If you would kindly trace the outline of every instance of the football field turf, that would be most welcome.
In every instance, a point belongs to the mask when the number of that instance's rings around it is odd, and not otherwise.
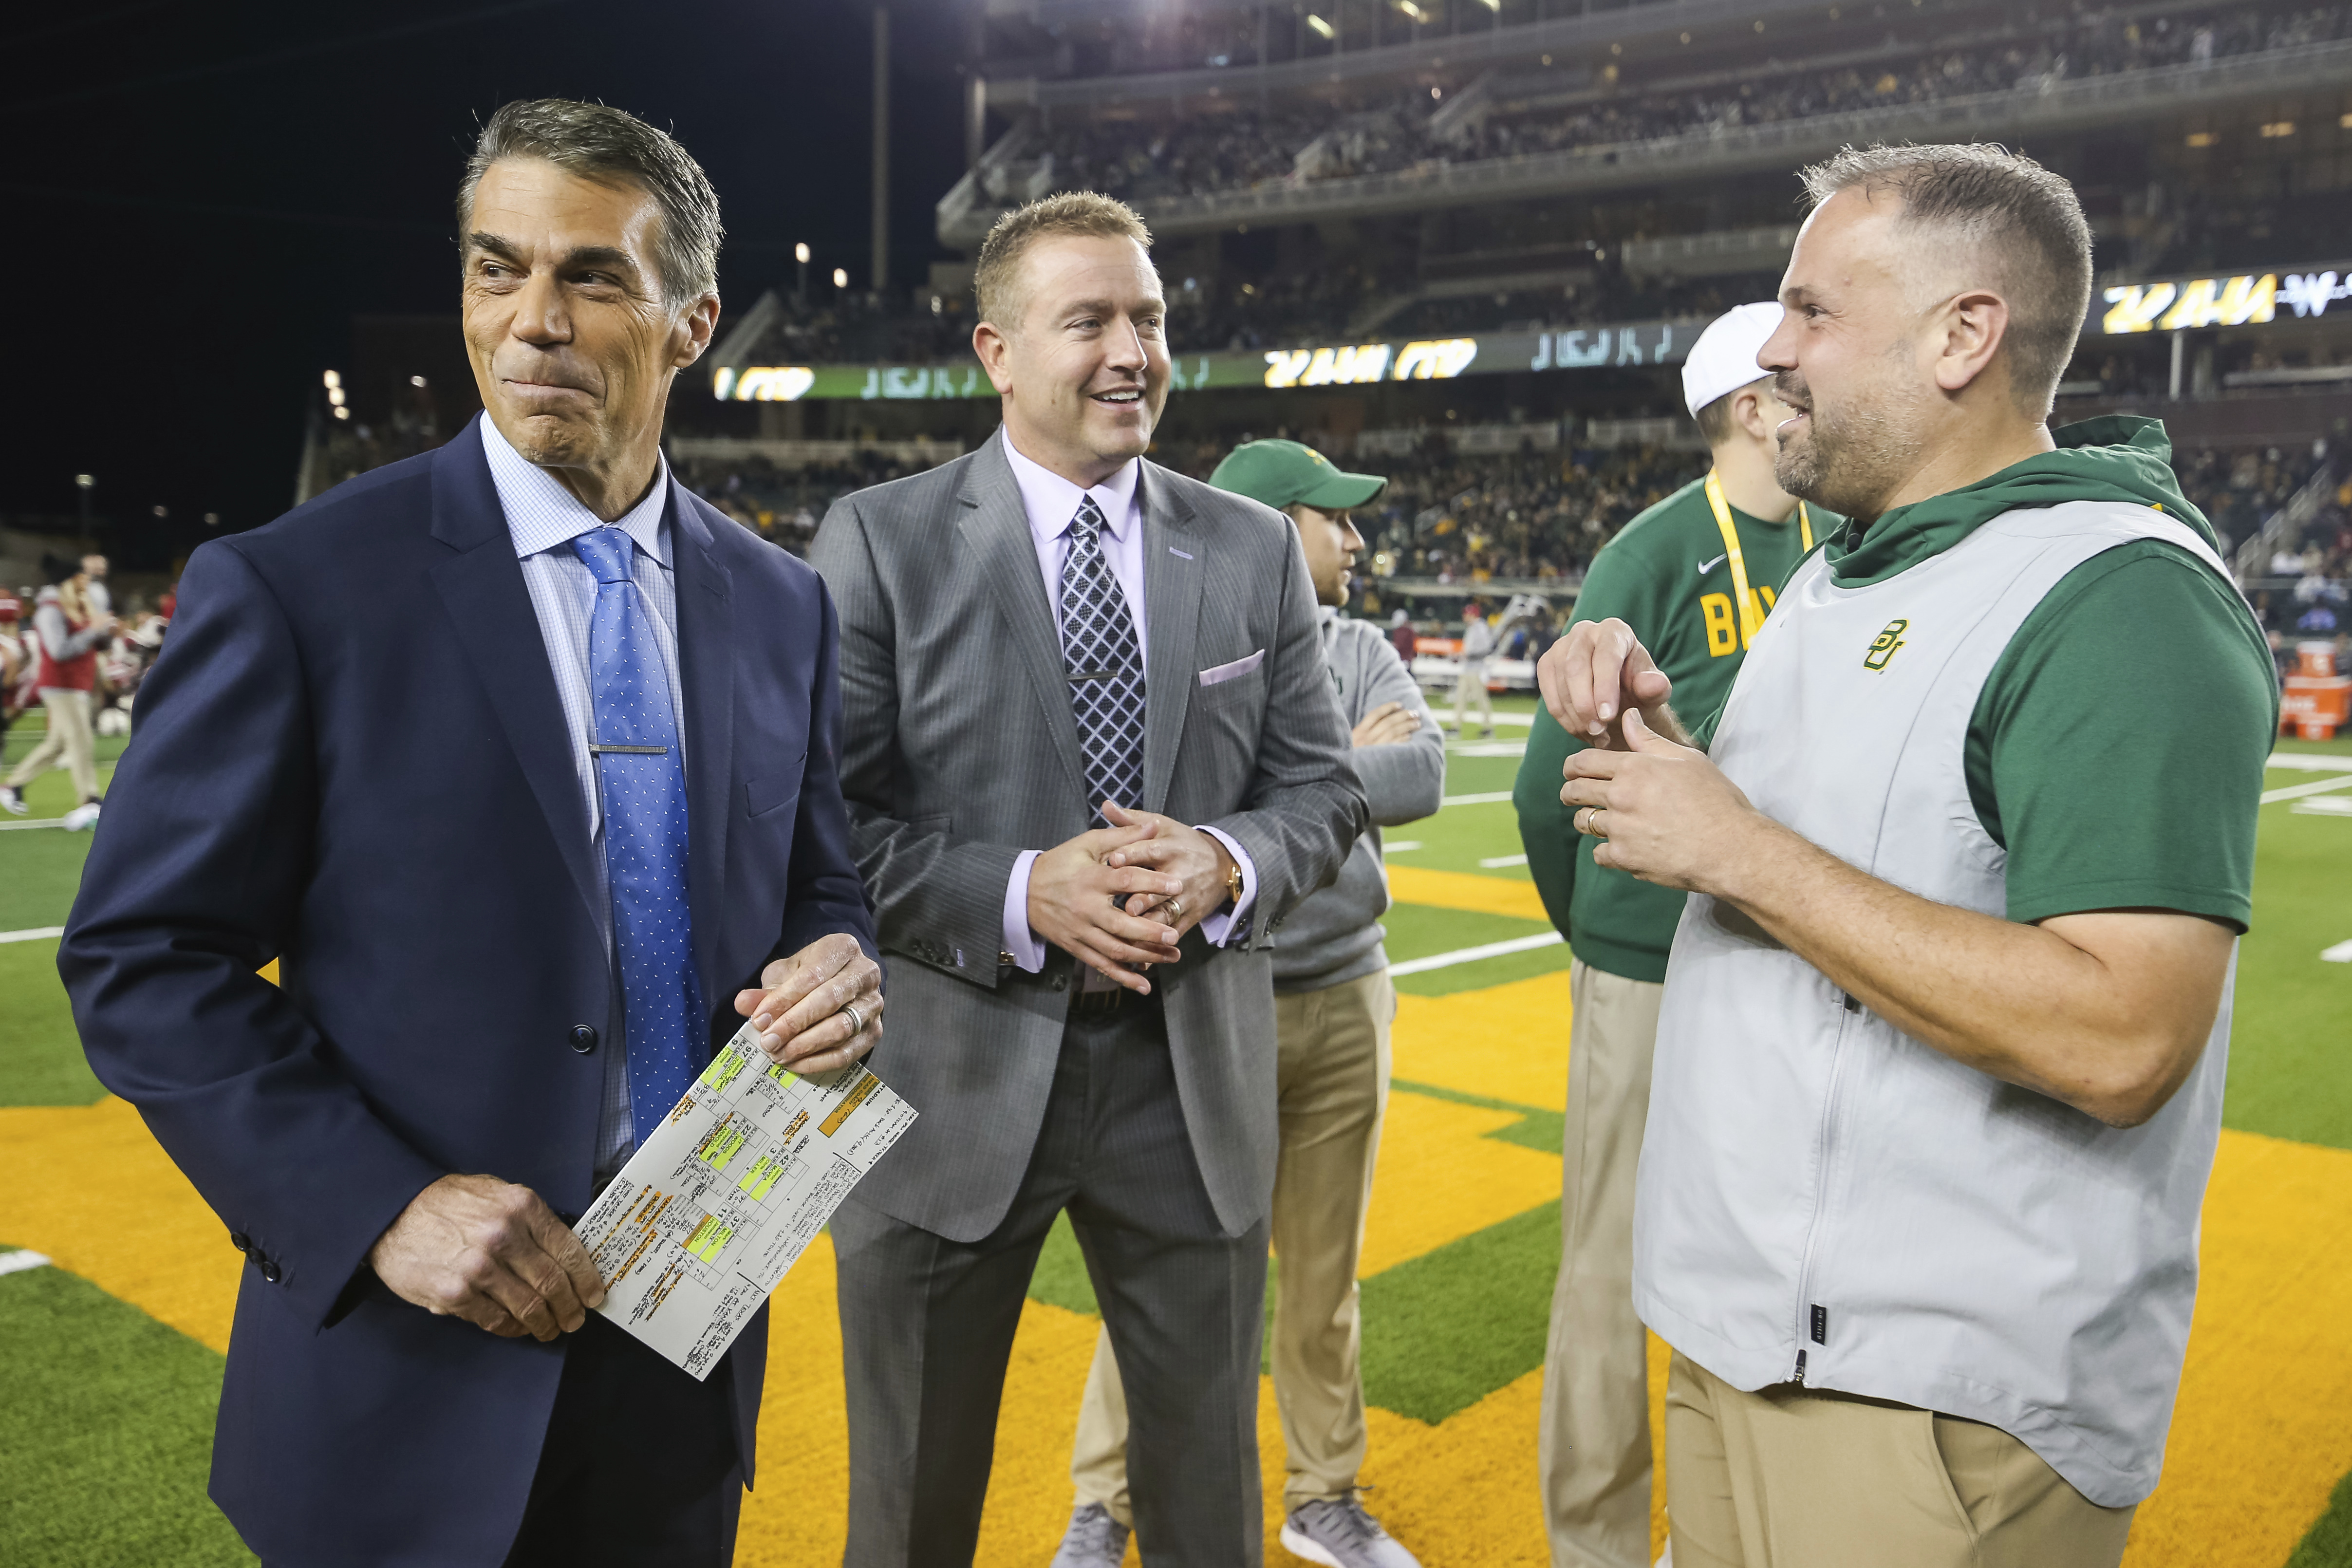
[[[1508,793],[1525,726],[1504,723],[1492,743],[1456,746],[1440,816],[1391,832],[1390,955],[1402,969],[1393,1079],[1363,1264],[1364,1372],[1370,1404],[1370,1507],[1433,1568],[1546,1563],[1534,1468],[1539,1370],[1553,1267],[1569,1009],[1566,948],[1553,943],[1523,866]],[[213,1411],[241,1258],[125,1104],[104,1094],[79,1058],[46,930],[63,923],[89,838],[33,826],[0,831],[0,1559],[11,1565],[251,1563],[204,1492]],[[2275,767],[2263,810],[2252,931],[2241,948],[2225,1131],[2205,1212],[2200,1302],[2162,1487],[2138,1513],[2126,1562],[2133,1568],[2352,1568],[2352,964],[2319,956],[2352,935],[2352,747],[2286,744],[2320,763]],[[762,1486],[746,1500],[739,1563],[814,1568],[839,1562],[847,1467],[831,1251],[821,1240],[780,1289],[761,1436]],[[1008,1375],[981,1563],[1043,1568],[1068,1512],[1067,1450],[1097,1323],[1084,1271],[1066,1228],[1042,1262]],[[1268,1507],[1279,1506],[1282,1458],[1270,1387],[1261,1387]],[[36,822],[73,804],[59,774],[28,791]],[[12,763],[33,742],[22,723],[5,749]]]

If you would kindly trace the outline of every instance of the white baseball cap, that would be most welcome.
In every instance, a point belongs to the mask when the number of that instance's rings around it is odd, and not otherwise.
[[[1776,300],[1738,305],[1710,324],[1694,343],[1682,368],[1686,406],[1694,417],[1702,407],[1768,374],[1759,366],[1757,355],[1782,321],[1783,308]]]

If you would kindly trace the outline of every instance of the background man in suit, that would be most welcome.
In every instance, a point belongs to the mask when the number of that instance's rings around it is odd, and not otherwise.
[[[1282,1545],[1295,1553],[1342,1568],[1419,1568],[1415,1559],[1361,1507],[1357,1485],[1368,1442],[1360,1358],[1358,1267],[1390,1074],[1390,1026],[1397,1007],[1378,918],[1390,907],[1380,829],[1426,817],[1439,810],[1446,766],[1444,736],[1417,684],[1374,623],[1341,615],[1361,539],[1349,516],[1386,489],[1385,478],[1339,471],[1319,453],[1297,442],[1271,438],[1241,445],[1212,474],[1212,485],[1283,510],[1295,523],[1320,606],[1318,623],[1328,676],[1350,729],[1351,753],[1375,826],[1358,838],[1338,880],[1296,910],[1273,955],[1278,1045],[1277,1089],[1281,1147],[1271,1214],[1271,1239],[1281,1264],[1269,1358],[1288,1460]],[[1133,1525],[1126,1462],[1127,1410],[1108,1333],[1099,1334],[1071,1458],[1077,1503],[1053,1568],[1118,1568]]]
[[[1004,1366],[1032,1269],[1054,1217],[1067,1209],[1087,1257],[1129,1397],[1134,1513],[1148,1563],[1234,1565],[1263,1552],[1255,1415],[1269,1203],[1276,1150],[1275,1024],[1268,937],[1293,905],[1334,877],[1367,816],[1318,637],[1315,592],[1287,519],[1141,460],[1170,383],[1161,294],[1140,220],[1116,200],[1076,192],[1047,198],[1003,218],[982,248],[975,348],[1003,400],[1001,435],[967,458],[838,502],[812,553],[842,608],[845,793],[883,945],[895,955],[893,1047],[881,1068],[922,1115],[906,1142],[835,1216],[852,1456],[848,1564],[935,1567],[970,1561],[978,1532]]]
[[[760,1016],[771,1055],[813,1071],[871,1047],[878,978],[837,782],[835,620],[817,577],[671,483],[657,445],[670,381],[703,352],[717,319],[718,203],[698,165],[667,136],[613,109],[548,100],[506,105],[485,125],[459,195],[465,331],[487,416],[437,452],[368,473],[267,527],[199,549],[59,954],[94,1070],[141,1113],[247,1253],[216,1436],[211,1495],[265,1560],[277,1563],[728,1563],[751,1447],[766,1351],[764,1313],[701,1384],[598,1317],[598,1273],[568,1226],[746,1012]],[[282,990],[255,976],[275,956]]]

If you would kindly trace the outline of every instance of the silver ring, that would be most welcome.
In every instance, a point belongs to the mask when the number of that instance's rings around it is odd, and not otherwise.
[[[853,1025],[852,1038],[862,1034],[867,1024],[867,1020],[856,1006],[852,1003],[843,1005],[840,1012],[847,1016]]]
[[[1180,897],[1172,896],[1165,903],[1171,913],[1171,918],[1181,919],[1183,913]]]

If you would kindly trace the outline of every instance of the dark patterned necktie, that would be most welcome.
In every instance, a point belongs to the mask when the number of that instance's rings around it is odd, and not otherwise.
[[[1140,807],[1146,705],[1144,668],[1134,624],[1126,598],[1103,553],[1100,534],[1107,522],[1091,496],[1085,498],[1069,531],[1071,542],[1061,574],[1061,637],[1072,707],[1085,759],[1092,826],[1108,826],[1099,806],[1107,798],[1132,810]]]

